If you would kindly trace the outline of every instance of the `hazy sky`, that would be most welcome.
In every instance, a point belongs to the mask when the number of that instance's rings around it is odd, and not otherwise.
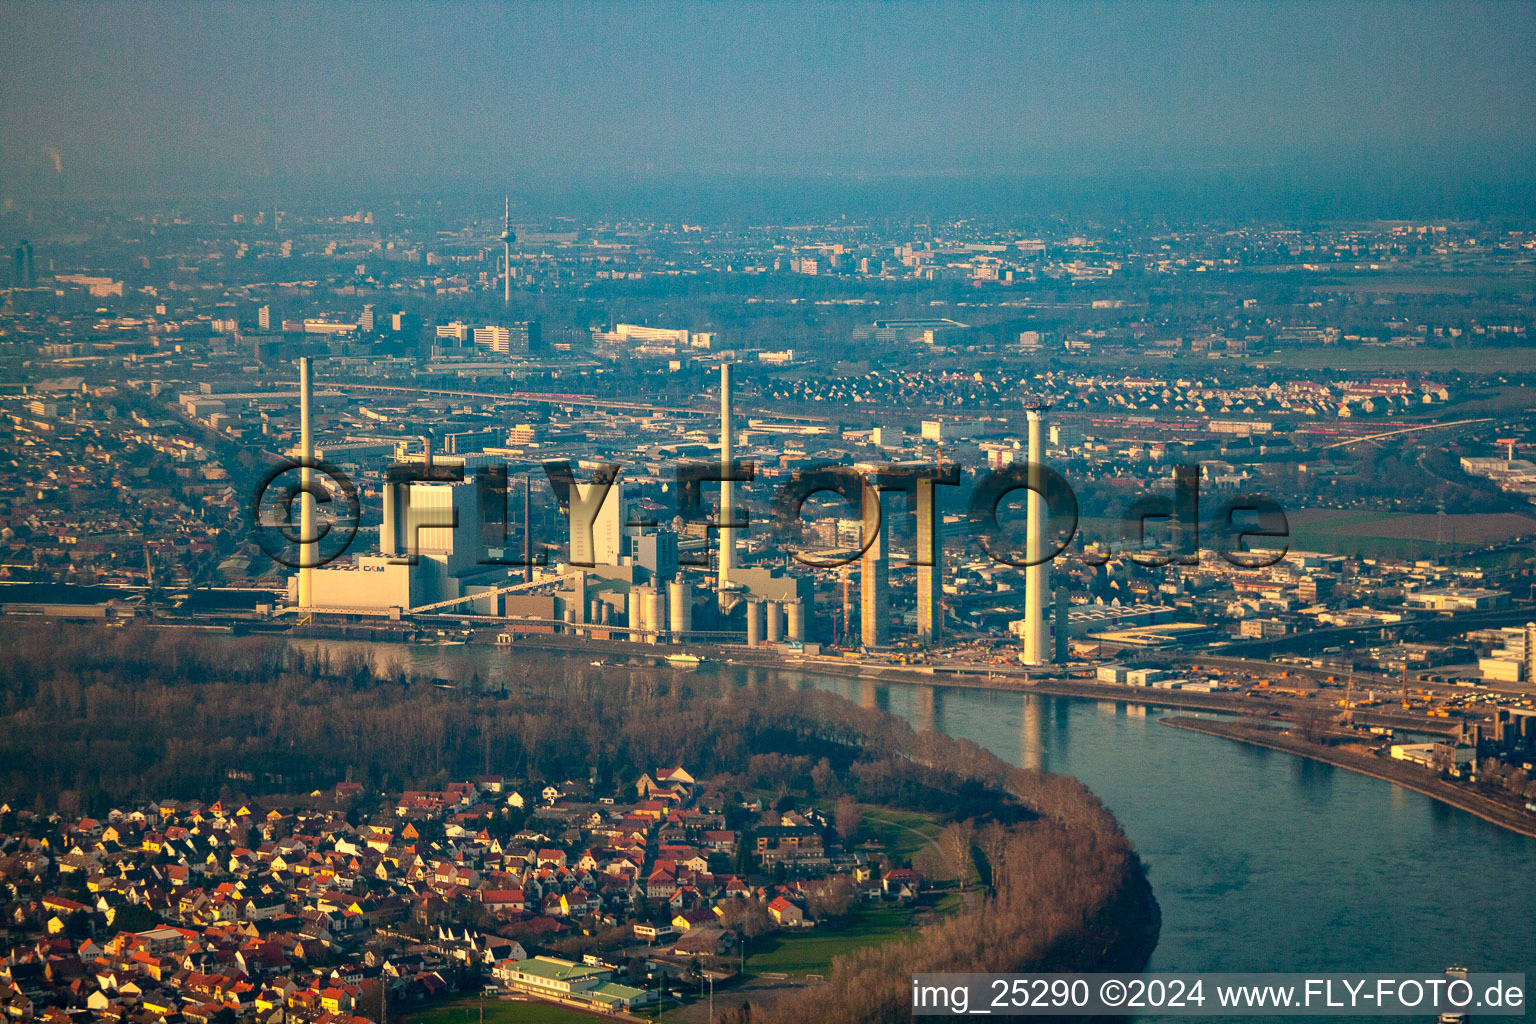
[[[450,175],[488,182],[504,176],[700,171],[954,172],[1198,169],[1209,165],[1343,167],[1391,175],[1434,166],[1477,175],[1528,174],[1536,146],[1536,3],[1216,3],[570,4],[6,3],[0,0],[0,190],[24,190],[52,173],[55,150],[66,180],[85,188],[164,180],[234,188],[264,178],[391,182]]]

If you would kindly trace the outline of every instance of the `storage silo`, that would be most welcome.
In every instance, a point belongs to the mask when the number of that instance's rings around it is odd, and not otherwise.
[[[643,591],[639,588],[632,587],[627,594],[627,623],[632,631],[637,631],[645,628],[645,605]],[[635,642],[639,642],[643,638],[639,632],[631,632],[630,639]]]
[[[666,596],[658,590],[650,590],[645,594],[646,615],[646,625],[648,629],[656,631],[647,636],[647,642],[654,644],[660,642],[660,638],[657,634],[666,629]]]
[[[799,600],[786,603],[787,639],[792,642],[803,642],[805,638],[805,611],[803,602]]]
[[[754,600],[747,601],[746,612],[746,642],[748,646],[756,647],[762,645],[764,628],[764,603],[760,600]]]
[[[674,633],[686,633],[692,630],[692,586],[683,580],[674,580],[669,584],[670,614],[671,627]]]

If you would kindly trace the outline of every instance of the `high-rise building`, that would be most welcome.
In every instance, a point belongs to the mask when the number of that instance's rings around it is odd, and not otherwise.
[[[36,280],[33,249],[29,241],[21,240],[14,249],[12,264],[12,283],[14,287],[29,288],[36,284]]]
[[[497,353],[524,355],[543,350],[539,320],[513,322],[507,326],[491,325],[474,328],[472,337],[474,345]],[[439,327],[439,338],[445,328]]]
[[[1524,644],[1524,677],[1528,684],[1536,680],[1536,623],[1528,622],[1525,627]]]
[[[889,531],[884,520],[880,490],[866,485],[863,494],[863,539],[868,544],[861,559],[861,638],[865,647],[881,647],[889,644]]]
[[[504,354],[509,351],[510,333],[507,328],[493,325],[487,325],[473,329],[473,342],[476,347],[485,348],[491,351]]]
[[[258,309],[258,326],[261,331],[270,331],[272,322],[270,306],[264,305]]]
[[[1080,447],[1084,440],[1084,435],[1081,425],[1065,423],[1052,423],[1049,429],[1049,437],[1052,448],[1064,450]]]
[[[373,332],[375,328],[375,319],[374,306],[371,304],[365,304],[358,322],[359,330],[367,334]]]
[[[677,535],[670,530],[658,530],[630,537],[630,547],[634,563],[646,569],[658,580],[669,580],[677,575],[678,563]]]
[[[544,350],[540,321],[534,320],[512,322],[508,327],[509,335],[509,351],[518,354],[538,354]]]

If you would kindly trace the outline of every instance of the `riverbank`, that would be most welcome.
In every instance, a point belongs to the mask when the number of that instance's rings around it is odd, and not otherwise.
[[[1069,675],[1054,667],[987,666],[941,662],[923,665],[901,665],[824,656],[798,655],[733,646],[689,644],[680,648],[727,666],[819,675],[870,682],[942,687],[951,689],[1058,696],[1098,701],[1114,701],[1142,707],[1291,719],[1308,709],[1309,704],[1276,694],[1259,698],[1240,690],[1202,692],[1108,683]],[[584,640],[576,644],[566,637],[546,635],[518,635],[516,642],[501,649],[533,648],[573,655],[652,660],[660,668],[677,649],[608,641]],[[1361,723],[1447,736],[1455,732],[1458,722],[1363,709],[1356,714]]]
[[[1149,866],[1164,924],[1149,970],[1328,970],[1343,947],[1365,962],[1393,963],[1403,958],[1403,935],[1410,935],[1415,955],[1430,963],[1519,964],[1536,945],[1536,893],[1506,881],[1536,875],[1536,842],[1414,791],[1357,772],[1307,770],[1308,760],[1279,764],[1238,743],[1215,743],[1196,733],[1157,726],[1167,712],[1142,714],[1134,701],[1059,698],[1028,687],[1001,694],[980,688],[919,685],[932,679],[870,679],[867,686],[801,663],[780,674],[792,685],[813,686],[896,713],[915,726],[970,740],[1016,764],[1078,777],[1111,808]],[[298,640],[306,651],[345,661],[368,657],[388,670],[467,685],[472,678],[521,680],[535,651],[474,643],[462,645],[352,643]],[[712,659],[692,670],[658,668],[658,677],[720,677],[740,687],[767,680],[769,671]],[[572,672],[600,655],[595,651],[575,660]],[[1222,827],[1212,827],[1213,808],[1219,809]]]
[[[1161,718],[1162,724],[1300,756],[1403,786],[1516,833],[1536,838],[1536,816],[1458,785],[1426,774],[1420,769],[1343,749],[1326,747],[1286,733],[1261,728],[1244,722],[1180,717]]]
[[[1034,694],[1123,703],[1142,707],[1291,719],[1308,706],[1277,695],[1256,698],[1238,689],[1206,693],[1111,684],[1065,675],[1050,667],[1023,670],[1013,665],[984,666],[960,663],[901,665],[821,656],[795,655],[728,645],[698,643],[657,647],[620,641],[541,634],[517,634],[514,644],[492,643],[493,630],[455,632],[451,637],[421,636],[400,626],[316,625],[283,629],[247,622],[236,625],[162,620],[136,622],[134,627],[187,634],[268,636],[293,642],[326,641],[381,643],[428,649],[446,646],[507,651],[534,649],[583,658],[644,659],[660,667],[689,670],[667,661],[668,657],[685,651],[724,665],[887,683],[934,686],[962,690]],[[1356,711],[1358,723],[1451,736],[1459,722],[1398,714],[1377,709]],[[57,621],[28,617],[28,622],[57,625]],[[1241,664],[1233,659],[1211,656],[1209,660]]]

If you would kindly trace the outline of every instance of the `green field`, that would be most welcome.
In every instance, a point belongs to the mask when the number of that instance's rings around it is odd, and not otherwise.
[[[1292,528],[1291,533],[1291,549],[1295,550],[1339,554],[1359,558],[1444,560],[1453,557],[1456,551],[1464,549],[1464,545],[1443,544],[1432,541],[1403,540],[1381,537],[1343,536],[1329,531]]]
[[[1461,553],[1475,564],[1502,567],[1510,561],[1509,552],[1483,553],[1481,547],[1536,532],[1536,518],[1509,513],[1451,514],[1442,519],[1435,514],[1304,508],[1288,512],[1289,550],[1343,554],[1358,557],[1446,559]],[[1086,516],[1079,520],[1080,529],[1091,537],[1117,537],[1122,527],[1116,520]],[[1148,543],[1167,536],[1164,523],[1149,524]],[[1202,544],[1211,544],[1209,533],[1202,533]],[[1446,540],[1440,540],[1442,529]]]
[[[960,893],[952,892],[939,897],[931,910],[938,918],[961,912],[965,907],[965,899]]]
[[[769,972],[796,975],[826,973],[833,958],[860,948],[882,945],[909,936],[913,909],[906,907],[861,907],[850,914],[846,925],[835,929],[819,926],[799,934],[778,932],[754,941],[748,946],[747,969],[750,974]]]
[[[593,1016],[550,1004],[538,1002],[510,1002],[488,999],[483,1004],[485,1024],[590,1024]],[[461,998],[408,1015],[409,1024],[479,1024],[481,1004],[476,998]]]
[[[1368,557],[1448,558],[1461,551],[1536,533],[1536,518],[1508,513],[1437,515],[1417,513],[1385,513],[1360,510],[1300,509],[1291,516],[1290,527],[1293,549],[1326,551]],[[1494,557],[1495,564],[1505,559]]]
[[[942,826],[929,817],[915,812],[901,811],[870,805],[861,805],[862,819],[858,838],[860,842],[871,839],[878,841],[885,852],[894,858],[910,860],[925,844],[938,836],[942,830]]]

